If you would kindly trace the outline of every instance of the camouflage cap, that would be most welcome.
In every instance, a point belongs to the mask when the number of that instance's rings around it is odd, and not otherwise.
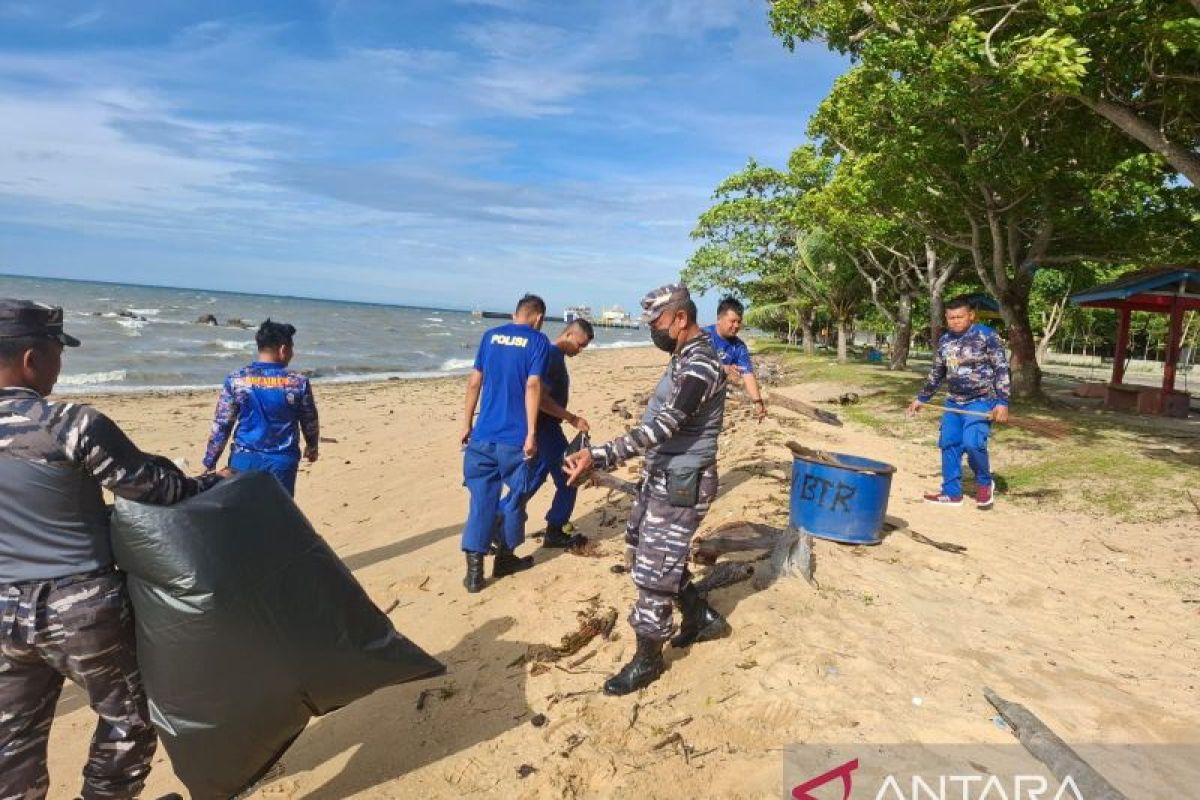
[[[669,284],[658,288],[646,294],[641,301],[643,311],[641,319],[643,323],[649,324],[655,321],[667,308],[687,301],[691,299],[689,290],[683,284]]]
[[[52,338],[69,347],[80,346],[80,341],[64,332],[63,325],[64,314],[62,308],[24,300],[0,298],[0,339],[12,338],[39,337]]]

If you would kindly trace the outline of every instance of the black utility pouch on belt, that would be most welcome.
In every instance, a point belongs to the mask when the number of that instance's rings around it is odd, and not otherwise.
[[[669,504],[674,507],[695,507],[698,503],[701,469],[691,469],[689,470],[671,470],[667,472],[667,492]]]

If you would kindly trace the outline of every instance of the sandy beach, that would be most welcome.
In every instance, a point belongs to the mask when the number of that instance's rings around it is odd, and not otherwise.
[[[665,676],[637,696],[602,697],[598,687],[631,653],[634,639],[624,620],[634,594],[628,576],[616,574],[627,502],[594,488],[581,493],[575,524],[598,544],[594,557],[536,550],[534,570],[490,584],[479,596],[464,593],[458,536],[467,505],[459,444],[463,378],[317,386],[324,438],[320,463],[301,469],[298,504],[400,630],[449,665],[446,677],[388,689],[312,723],[284,757],[284,773],[258,790],[260,797],[779,797],[782,749],[793,743],[1011,743],[982,694],[985,685],[1028,706],[1069,742],[1200,742],[1200,539],[1195,515],[1142,525],[1001,496],[993,512],[923,506],[919,494],[935,487],[938,467],[933,414],[908,424],[928,429],[926,445],[898,441],[852,421],[837,429],[780,411],[756,425],[744,405],[731,406],[721,444],[722,491],[702,531],[737,518],[784,525],[791,459],[785,440],[876,458],[897,465],[889,514],[931,538],[965,545],[965,554],[945,553],[897,532],[875,548],[817,544],[817,589],[802,580],[784,580],[760,591],[749,581],[715,591],[709,599],[733,624],[732,637],[670,654]],[[145,449],[199,465],[216,393],[199,392],[169,396],[106,396],[93,400]],[[652,347],[587,353],[571,362],[573,408],[590,420],[597,439],[617,434],[629,423],[612,406],[649,390],[666,358]],[[80,691],[68,685],[61,700],[50,751],[53,798],[74,797],[94,720]],[[578,613],[612,608],[619,614],[615,641],[596,639],[570,660],[540,670],[521,659],[531,645],[554,645],[579,626]],[[182,790],[161,747],[145,796]],[[775,391],[811,402],[852,387],[802,381]],[[997,472],[1021,460],[1023,452],[999,444],[993,449]],[[538,531],[551,493],[545,491],[531,504],[530,534]]]

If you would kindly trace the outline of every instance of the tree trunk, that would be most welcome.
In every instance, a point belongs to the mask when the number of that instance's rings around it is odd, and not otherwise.
[[[806,355],[815,356],[816,352],[816,342],[813,328],[815,313],[811,312],[802,312],[800,318],[800,325],[802,333],[803,351]]]
[[[836,324],[837,330],[837,363],[843,364],[848,362],[848,353],[849,321],[843,318],[839,317]]]
[[[1025,282],[1009,285],[1014,290],[1003,294],[1000,298],[1001,313],[1006,325],[1011,353],[1010,364],[1013,397],[1025,399],[1035,398],[1041,395],[1041,371],[1037,361],[1035,338],[1028,317],[1028,287]]]
[[[889,364],[889,370],[902,370],[906,368],[913,332],[912,317],[914,297],[909,293],[903,293],[899,298]]]
[[[942,287],[931,287],[929,302],[930,308],[929,314],[930,346],[931,350],[936,351],[940,337],[944,327],[945,311],[945,306]]]
[[[1080,95],[1073,97],[1086,107],[1107,119],[1124,133],[1160,155],[1191,182],[1193,186],[1200,186],[1200,156],[1180,143],[1171,141],[1153,124],[1144,120],[1124,105],[1100,98],[1092,98]]]

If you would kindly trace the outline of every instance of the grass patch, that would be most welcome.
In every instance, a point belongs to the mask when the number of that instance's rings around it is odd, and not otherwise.
[[[1090,513],[1130,522],[1158,522],[1194,512],[1183,493],[1200,462],[1200,439],[1182,443],[1167,432],[1157,436],[1152,422],[1135,417],[1090,414],[1043,403],[1016,403],[1016,414],[1059,419],[1071,425],[1071,435],[1061,440],[1050,439],[1010,426],[993,427],[993,464],[999,490],[1014,501]],[[859,404],[829,407],[847,422],[881,435],[935,448],[940,415],[927,410],[910,423],[903,422],[903,410],[922,385],[922,376],[911,371],[892,372],[884,366],[859,362],[840,364],[830,355],[805,356],[799,347],[766,341],[755,347],[755,354],[780,361],[785,370],[785,383],[843,383],[846,391],[871,392]]]
[[[1115,441],[1100,447],[1063,445],[1053,448],[1052,454],[1031,462],[1005,468],[1002,474],[1008,493],[1017,498],[1026,495],[1035,498],[1050,492],[1055,492],[1056,504],[1077,510],[1095,510],[1124,521],[1159,521],[1172,518],[1186,511],[1170,496],[1181,497],[1186,482],[1179,469],[1168,463],[1147,458]]]

